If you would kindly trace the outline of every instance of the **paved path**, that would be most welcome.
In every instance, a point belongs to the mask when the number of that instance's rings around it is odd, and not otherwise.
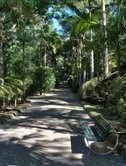
[[[32,104],[31,108],[29,108],[25,111],[21,113],[13,119],[12,119],[2,126],[0,128],[0,166],[126,166],[126,163],[123,162],[119,156],[110,155],[106,156],[100,156],[92,154],[87,156],[88,150],[85,146],[83,141],[83,137],[78,136],[79,128],[79,123],[83,120],[90,122],[90,118],[85,111],[84,111],[76,97],[72,94],[70,90],[66,88],[62,88],[48,94],[41,96],[34,96],[30,97]]]

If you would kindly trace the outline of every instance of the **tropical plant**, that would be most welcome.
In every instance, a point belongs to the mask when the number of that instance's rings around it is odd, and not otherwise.
[[[20,23],[20,21],[22,21],[24,15],[27,16],[28,19],[32,19],[32,18],[34,19],[30,5],[24,0],[18,0],[20,1],[12,0],[2,0],[0,3],[0,78],[2,78],[3,74],[3,53],[2,55],[3,49],[3,27],[5,22],[13,22],[12,26],[13,28],[13,24],[15,28],[15,25]]]
[[[56,81],[53,69],[49,67],[38,67],[40,68],[36,68],[38,69],[36,70],[34,78],[35,78],[35,82],[38,86],[38,88],[40,92],[41,95],[43,92],[48,92],[54,88],[55,86],[55,81]]]

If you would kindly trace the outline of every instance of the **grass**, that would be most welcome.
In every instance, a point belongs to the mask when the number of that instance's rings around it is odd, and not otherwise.
[[[84,105],[84,107],[92,118],[96,117],[98,115],[103,114],[101,113],[103,108],[98,105],[92,105],[88,103]]]

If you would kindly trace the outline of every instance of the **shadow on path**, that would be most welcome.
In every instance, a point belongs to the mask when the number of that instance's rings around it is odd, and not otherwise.
[[[25,111],[20,114],[0,128],[0,166],[62,166],[122,166],[126,166],[123,162],[119,156],[114,156],[114,154],[107,156],[99,156],[92,154],[88,155],[88,151],[89,152],[84,143],[83,137],[79,135],[80,131],[79,125],[83,120],[89,123],[93,123],[86,112],[82,107],[78,99],[72,94],[70,90],[65,87],[48,94],[44,94],[43,96],[32,96],[28,98],[32,101],[32,106]]]

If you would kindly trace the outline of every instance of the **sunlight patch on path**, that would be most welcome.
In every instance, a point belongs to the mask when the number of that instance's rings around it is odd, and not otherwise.
[[[44,109],[47,108],[45,109],[54,108],[59,109],[72,110],[84,110],[82,108],[75,106],[71,106],[67,105],[69,106],[63,105],[64,106],[60,105],[53,105],[49,104],[51,105],[40,106],[40,108]]]
[[[42,96],[32,96],[28,98],[32,103],[32,107],[27,109],[10,121],[4,126],[0,130],[0,166],[62,166],[110,166],[125,166],[120,164],[121,162],[116,164],[116,160],[110,157],[112,156],[102,157],[102,158],[95,155],[88,155],[88,152],[84,144],[83,137],[78,134],[79,125],[83,120],[91,124],[91,120],[89,116],[79,103],[75,96],[67,89],[59,89],[50,94],[45,94]]]

